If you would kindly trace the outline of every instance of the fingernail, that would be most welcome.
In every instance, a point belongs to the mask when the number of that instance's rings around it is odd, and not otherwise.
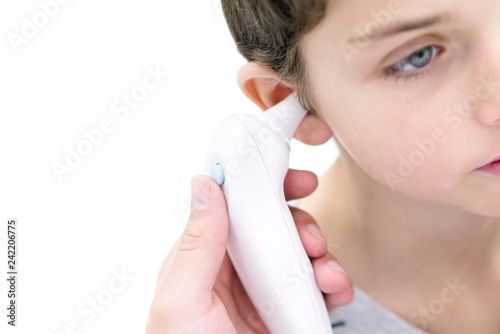
[[[345,273],[344,269],[342,268],[336,260],[332,259],[329,259],[326,264],[330,269],[337,270],[341,271]]]
[[[212,195],[212,191],[210,183],[206,181],[202,178],[198,176],[194,176],[191,181],[191,188],[192,192],[191,199],[191,210],[202,210],[207,208],[210,204]]]
[[[313,224],[308,224],[306,227],[308,231],[321,238],[321,239],[325,239],[324,238],[320,230],[317,225]]]

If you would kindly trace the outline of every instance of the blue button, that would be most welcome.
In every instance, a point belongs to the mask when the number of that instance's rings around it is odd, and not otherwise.
[[[212,167],[210,173],[210,175],[218,185],[222,185],[224,183],[225,179],[224,170],[221,164],[219,163],[218,163]]]

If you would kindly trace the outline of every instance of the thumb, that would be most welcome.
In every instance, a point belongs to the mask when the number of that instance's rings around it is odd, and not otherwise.
[[[191,214],[186,227],[180,239],[179,246],[171,267],[170,278],[168,283],[170,287],[176,290],[181,294],[183,299],[189,298],[188,295],[200,299],[200,293],[212,291],[225,254],[228,231],[228,216],[225,198],[221,189],[210,176],[194,176],[191,182],[192,187]]]

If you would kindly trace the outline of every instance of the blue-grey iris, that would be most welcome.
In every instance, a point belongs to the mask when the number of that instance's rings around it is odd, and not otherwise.
[[[421,68],[425,66],[432,60],[433,52],[432,46],[429,46],[425,48],[416,52],[410,56],[409,61],[410,64],[418,68]]]

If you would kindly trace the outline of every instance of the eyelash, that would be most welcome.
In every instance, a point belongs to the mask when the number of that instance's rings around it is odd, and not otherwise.
[[[429,45],[413,52],[405,58],[399,61],[392,65],[387,67],[383,70],[384,78],[386,79],[391,78],[396,80],[396,83],[400,79],[407,81],[414,79],[418,79],[430,73],[428,67],[432,64],[435,59],[443,50],[443,48],[435,45]],[[425,70],[421,70],[407,71],[395,68],[400,63],[409,64],[409,60],[411,56],[415,54],[428,48],[429,47],[433,47],[433,52],[432,57],[428,64],[421,68]],[[401,75],[400,72],[407,73],[411,73]]]

